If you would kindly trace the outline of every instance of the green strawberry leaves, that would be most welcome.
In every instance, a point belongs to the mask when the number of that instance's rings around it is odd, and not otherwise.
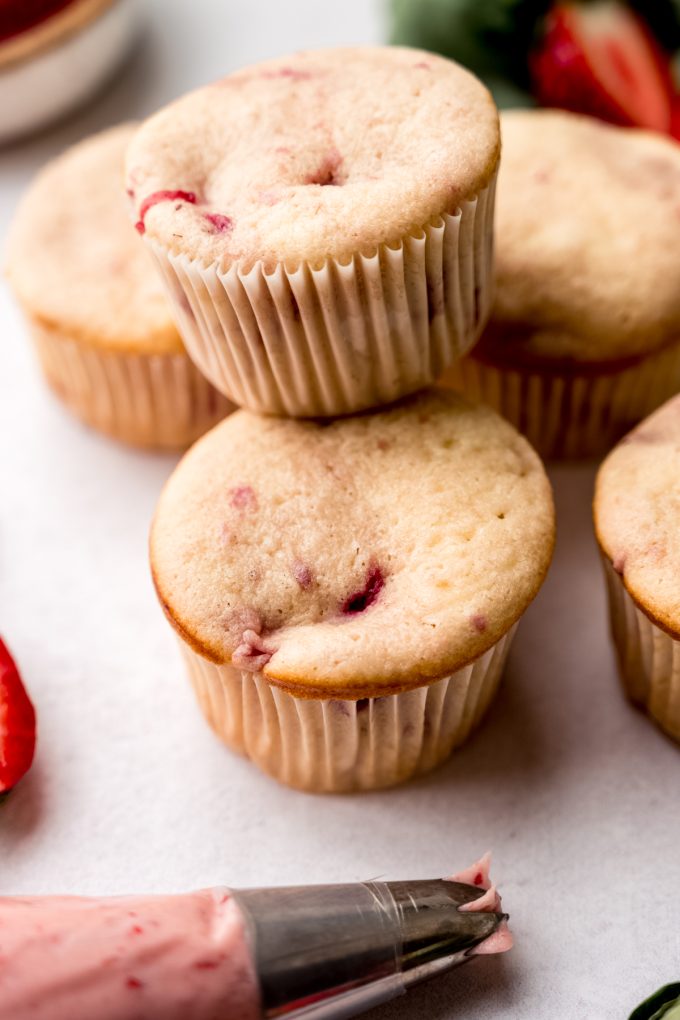
[[[628,1020],[680,1020],[680,982],[665,985],[652,996],[635,1009]]]

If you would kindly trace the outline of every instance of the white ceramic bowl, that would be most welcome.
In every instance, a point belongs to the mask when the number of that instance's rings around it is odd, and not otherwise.
[[[114,0],[110,3],[93,4],[93,13],[80,24],[75,24],[58,14],[4,45],[16,51],[21,42],[21,52],[3,61],[3,43],[0,46],[0,142],[5,142],[45,126],[85,100],[112,73],[129,49],[141,24],[141,10],[138,0]],[[64,10],[71,14],[84,0],[76,0]]]

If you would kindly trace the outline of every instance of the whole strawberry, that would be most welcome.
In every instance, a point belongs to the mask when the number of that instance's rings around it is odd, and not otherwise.
[[[36,718],[34,708],[23,685],[16,665],[4,643],[0,638],[0,800],[9,793],[30,768],[34,757],[36,738]]]

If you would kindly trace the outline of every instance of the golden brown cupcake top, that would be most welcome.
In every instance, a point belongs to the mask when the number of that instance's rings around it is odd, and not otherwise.
[[[632,597],[644,612],[673,635],[680,638],[680,461],[680,395],[670,400],[624,438],[605,460],[598,474],[594,506],[596,532],[600,546]]]
[[[382,243],[396,242],[471,198],[489,183],[499,159],[498,113],[488,92],[472,74],[444,58],[412,49],[387,47],[326,50],[300,53],[247,68],[177,100],[144,123],[127,154],[127,183],[133,194],[138,229],[170,251],[226,268],[235,262],[246,268],[261,260],[267,266],[350,258],[355,253],[371,253]]]
[[[86,139],[46,165],[31,184],[21,202],[11,228],[7,252],[7,272],[12,287],[25,311],[45,326],[82,342],[118,351],[146,353],[167,353],[183,350],[158,273],[143,243],[132,227],[123,182],[123,157],[136,125],[123,124]]]
[[[478,354],[487,350],[492,360],[559,360],[592,363],[612,361],[642,355],[680,338],[680,145],[666,137],[639,130],[610,126],[590,118],[555,110],[506,111],[501,118],[503,152],[497,193],[496,262],[497,290],[494,311]]]
[[[213,661],[231,663],[243,670],[263,671],[267,679],[304,696],[357,697],[412,688],[448,675],[482,654],[510,629],[535,595],[547,571],[553,547],[554,521],[550,487],[537,455],[513,428],[487,408],[472,406],[451,391],[428,391],[379,412],[324,423],[268,418],[240,410],[198,442],[182,460],[162,494],[151,533],[151,563],[159,596],[173,625],[196,650]]]

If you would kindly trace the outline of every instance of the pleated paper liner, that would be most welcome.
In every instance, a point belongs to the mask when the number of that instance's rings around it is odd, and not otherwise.
[[[28,324],[43,372],[51,388],[82,421],[105,434],[132,445],[151,448],[181,449],[187,447],[234,408],[200,373],[185,353],[134,354],[101,350],[74,340],[33,320]]]
[[[221,273],[215,264],[205,267],[187,257],[169,254],[153,241],[148,242],[163,274],[186,348],[202,372],[235,403],[258,412],[303,417],[342,415],[385,404],[428,385],[472,346],[489,314],[492,292],[491,268],[495,179],[475,199],[463,203],[455,215],[446,214],[393,245],[382,245],[371,255],[357,254],[345,263],[329,259],[321,266],[303,264],[292,270],[280,265],[270,272],[259,262],[245,273],[236,265]]]
[[[600,456],[609,451],[629,429],[680,390],[680,343],[673,343],[618,371],[582,374],[553,373],[522,368],[496,366],[473,355],[464,359],[446,373],[442,382],[475,400],[484,402],[499,412],[525,435],[543,458],[580,458]]]
[[[643,708],[669,736],[680,743],[680,642],[652,621],[636,604],[625,588],[622,577],[615,571],[608,557],[603,555],[604,566],[608,592],[611,631],[616,650],[621,681],[625,692],[631,701]]]
[[[455,673],[431,684],[402,693],[357,700],[299,698],[267,682],[263,675],[240,671],[230,665],[215,665],[180,641],[190,678],[203,713],[219,737],[233,749],[251,758],[262,770],[287,785],[311,792],[348,792],[389,787],[434,768],[448,757],[454,748],[463,743],[484,715],[498,688],[509,648],[516,628],[516,623],[500,640],[475,661]]]

